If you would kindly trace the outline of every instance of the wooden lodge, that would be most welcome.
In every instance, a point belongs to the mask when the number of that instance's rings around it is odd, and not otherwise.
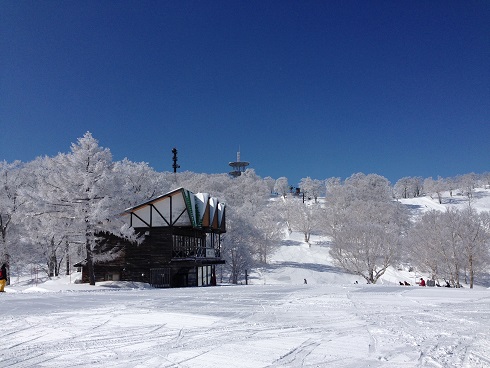
[[[133,244],[111,235],[103,237],[94,252],[94,272],[96,281],[132,281],[148,283],[155,287],[179,287],[216,285],[216,265],[226,263],[221,257],[221,234],[226,232],[225,221],[225,204],[205,193],[193,193],[183,188],[179,188],[168,193],[126,210],[123,215],[128,224],[134,228],[144,239],[140,245]],[[76,266],[82,266],[82,282],[88,282],[87,268],[82,262]],[[109,261],[102,261],[107,252],[118,255]]]

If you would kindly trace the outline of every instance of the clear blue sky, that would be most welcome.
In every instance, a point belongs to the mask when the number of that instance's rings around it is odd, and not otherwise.
[[[490,170],[490,1],[180,1],[0,1],[0,159],[29,161],[38,156],[69,152],[71,143],[88,131],[112,152],[115,160],[145,161],[158,171],[171,171],[172,147],[178,147],[181,170],[210,173],[228,172],[240,146],[241,155],[260,176],[287,177],[293,185],[306,175],[320,180],[337,175],[344,178],[356,172],[377,173],[394,182],[404,176],[449,176]]]

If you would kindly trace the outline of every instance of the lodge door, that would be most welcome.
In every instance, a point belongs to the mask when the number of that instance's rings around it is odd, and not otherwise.
[[[171,286],[170,283],[170,268],[166,267],[164,268],[156,268],[150,269],[150,285],[156,288],[167,288]]]

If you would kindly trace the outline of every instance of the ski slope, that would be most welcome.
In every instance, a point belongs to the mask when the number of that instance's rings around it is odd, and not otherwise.
[[[242,367],[246,368],[279,367],[490,367],[490,292],[486,289],[459,289],[404,287],[381,285],[335,285],[315,283],[301,284],[252,285],[173,289],[149,289],[141,285],[118,283],[102,283],[90,289],[85,285],[67,284],[65,278],[21,290],[13,286],[1,295],[2,317],[0,332],[4,338],[0,360],[0,367],[174,367],[189,368]]]

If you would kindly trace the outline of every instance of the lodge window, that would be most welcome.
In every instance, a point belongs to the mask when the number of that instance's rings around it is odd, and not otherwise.
[[[208,252],[208,256],[215,257],[220,257],[221,238],[219,234],[211,233],[206,237],[206,247],[209,251],[209,249],[214,250],[214,252]]]
[[[196,237],[184,235],[173,235],[173,244],[172,257],[178,258],[197,257],[195,258],[216,257],[220,257],[220,235],[211,233],[204,237]]]
[[[203,243],[202,238],[183,235],[173,235],[173,247],[172,256],[177,258],[196,257],[205,257],[205,251],[203,251]]]
[[[200,267],[197,267],[197,278],[198,286],[206,286],[211,285],[212,279],[212,266],[204,266]]]
[[[104,281],[118,281],[120,280],[120,276],[119,273],[106,273],[104,276]]]

